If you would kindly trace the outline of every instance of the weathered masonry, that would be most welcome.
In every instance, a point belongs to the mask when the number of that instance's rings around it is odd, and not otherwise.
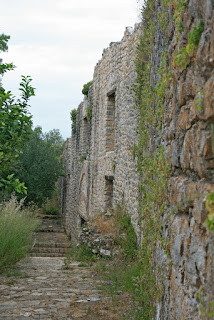
[[[214,190],[214,156],[212,148],[212,135],[214,124],[214,15],[213,0],[188,0],[183,19],[184,30],[177,40],[173,23],[173,5],[169,9],[170,20],[166,30],[167,44],[167,54],[172,76],[169,92],[166,100],[162,128],[162,142],[171,171],[168,183],[169,209],[166,214],[173,213],[164,223],[165,235],[170,244],[171,273],[165,281],[165,289],[163,298],[159,305],[157,319],[201,320],[197,295],[198,289],[203,288],[203,302],[206,307],[214,298],[214,236],[206,227],[205,222],[208,212],[205,205],[206,195]],[[92,86],[88,95],[77,109],[76,132],[67,140],[63,155],[66,171],[63,184],[62,209],[66,231],[73,239],[77,238],[79,227],[95,215],[100,213],[104,214],[118,203],[125,202],[140,242],[141,235],[138,224],[140,191],[138,187],[140,179],[132,152],[134,145],[138,143],[138,127],[139,115],[131,89],[136,80],[135,65],[135,48],[142,31],[138,25],[134,30],[127,28],[121,42],[113,43],[103,52],[102,58],[95,67]],[[198,43],[185,68],[173,66],[173,57],[187,44],[188,35],[201,20],[205,23]],[[160,8],[160,1],[156,1],[155,39],[152,58],[153,76],[157,80],[161,53],[166,47],[158,21],[158,15]],[[87,117],[87,109],[92,107],[92,117]],[[151,138],[151,149],[155,139],[154,134]],[[164,257],[159,256],[160,264]]]
[[[102,58],[97,64],[94,71],[93,85],[90,89],[89,94],[79,106],[77,112],[76,127],[76,131],[67,141],[64,152],[64,158],[66,171],[66,175],[64,183],[63,204],[63,214],[65,218],[65,226],[68,233],[74,238],[77,236],[78,228],[86,221],[96,214],[105,213],[117,202],[125,201],[132,216],[132,220],[137,226],[138,208],[138,202],[137,198],[139,178],[137,172],[135,160],[133,160],[132,149],[138,138],[136,133],[138,112],[134,105],[134,100],[132,96],[132,86],[135,82],[136,78],[134,61],[135,57],[135,48],[139,38],[140,30],[139,26],[135,26],[135,30],[127,27],[122,42],[111,43],[109,48],[104,50]],[[87,120],[87,109],[92,107],[92,117]]]

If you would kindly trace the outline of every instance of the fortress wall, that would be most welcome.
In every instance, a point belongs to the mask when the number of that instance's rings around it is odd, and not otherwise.
[[[165,146],[166,156],[171,169],[171,175],[168,182],[169,208],[162,220],[165,237],[170,244],[170,258],[171,272],[166,280],[163,298],[159,305],[157,319],[189,319],[200,320],[198,290],[203,287],[203,302],[205,306],[214,299],[213,273],[214,269],[214,236],[206,227],[205,222],[208,212],[205,205],[206,195],[214,189],[214,157],[212,149],[212,134],[214,123],[214,103],[213,99],[214,77],[213,69],[214,61],[214,31],[213,2],[209,0],[189,0],[183,16],[184,30],[177,41],[172,17],[174,6],[169,7],[169,21],[165,35],[167,40],[163,40],[163,34],[158,24],[158,14],[160,10],[160,1],[156,1],[155,39],[152,58],[153,72],[150,83],[155,83],[160,63],[161,52],[166,49],[172,73],[172,79],[166,99],[163,126],[162,144]],[[135,51],[142,29],[138,26],[134,30],[127,28],[121,42],[112,43],[103,52],[102,58],[95,67],[92,86],[77,111],[76,133],[66,142],[64,153],[66,172],[63,185],[63,212],[67,232],[76,240],[78,236],[78,229],[85,220],[89,220],[97,214],[104,214],[118,203],[125,202],[140,242],[140,233],[138,229],[138,205],[139,193],[138,186],[140,180],[132,153],[133,146],[138,143],[137,127],[139,112],[135,105],[131,88],[136,81],[135,64]],[[204,20],[204,29],[198,45],[186,68],[173,66],[173,56],[187,44],[188,35],[200,21]],[[92,118],[87,120],[86,113],[88,106],[92,106]],[[151,137],[154,149],[160,142]],[[198,100],[202,101],[202,108],[198,107]],[[158,263],[166,257],[160,256]],[[170,212],[172,216],[164,220]]]

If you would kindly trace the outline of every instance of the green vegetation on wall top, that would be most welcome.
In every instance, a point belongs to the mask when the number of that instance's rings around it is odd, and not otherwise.
[[[89,88],[92,86],[93,82],[94,81],[91,81],[83,85],[82,93],[87,96],[88,96]]]

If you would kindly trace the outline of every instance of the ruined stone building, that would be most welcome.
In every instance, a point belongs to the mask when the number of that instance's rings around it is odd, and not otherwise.
[[[137,125],[138,111],[134,106],[134,99],[132,95],[132,86],[135,82],[136,78],[134,61],[135,57],[135,47],[139,39],[140,29],[137,25],[134,31],[132,28],[127,28],[121,42],[111,43],[109,48],[103,51],[103,57],[97,64],[94,71],[93,84],[84,100],[79,106],[77,110],[76,131],[67,141],[64,152],[66,175],[64,186],[64,191],[63,213],[65,217],[65,226],[68,233],[75,237],[77,236],[77,229],[84,221],[88,221],[94,214],[105,213],[115,204],[123,199],[126,203],[129,210],[132,214],[133,223],[137,223],[138,209],[138,201],[136,196],[138,193],[138,177],[135,160],[133,160],[132,150],[135,143],[137,143],[137,135],[136,131]],[[92,107],[92,117],[87,119],[87,109]]]
[[[169,209],[173,214],[165,224],[166,234],[170,242],[172,267],[169,279],[165,283],[164,299],[160,304],[157,319],[202,319],[199,313],[196,293],[202,285],[205,293],[205,302],[214,300],[214,288],[213,281],[214,263],[213,258],[214,248],[213,235],[206,227],[207,211],[205,205],[206,195],[214,190],[214,157],[212,147],[212,135],[214,123],[214,103],[213,98],[214,76],[213,68],[214,62],[214,29],[213,2],[209,0],[190,0],[183,19],[186,32],[182,34],[181,40],[176,41],[172,19],[167,28],[169,64],[173,65],[173,55],[178,52],[182,44],[187,41],[188,33],[201,20],[205,21],[199,44],[186,68],[173,68],[169,95],[165,109],[165,119],[163,125],[163,142],[167,159],[171,170],[171,175],[168,181]],[[121,42],[112,43],[104,51],[101,59],[95,67],[92,86],[77,110],[76,129],[66,143],[63,155],[66,173],[63,184],[62,209],[66,231],[73,239],[77,238],[79,227],[96,214],[105,214],[118,203],[125,203],[140,242],[141,235],[138,224],[139,192],[139,183],[140,177],[137,170],[136,161],[133,156],[133,146],[138,143],[138,132],[139,111],[136,107],[132,87],[136,80],[135,63],[136,46],[142,33],[141,26],[136,26],[134,30],[127,28]],[[155,75],[156,65],[165,44],[161,37],[160,28],[156,25],[155,39],[152,60]],[[203,101],[203,108],[198,107],[198,100]],[[92,116],[87,116],[87,111],[92,109]],[[156,1],[156,10],[159,11],[159,1]]]

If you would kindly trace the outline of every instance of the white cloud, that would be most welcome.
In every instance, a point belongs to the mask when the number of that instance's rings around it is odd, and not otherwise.
[[[43,125],[45,132],[55,127],[63,131],[64,136],[70,136],[70,122],[69,111],[81,102],[82,96],[81,92],[83,84],[92,79],[94,67],[101,57],[103,49],[107,47],[110,42],[121,40],[126,26],[135,24],[137,17],[137,5],[136,0],[110,0],[106,1],[98,0],[54,0],[7,0],[1,4],[1,10],[4,14],[1,19],[2,32],[11,35],[9,43],[9,53],[0,53],[6,63],[11,61],[17,66],[16,70],[10,72],[4,76],[3,82],[6,88],[16,94],[21,74],[33,76],[33,85],[36,89],[36,97],[32,98],[32,106],[31,111],[34,116],[34,123]]]
[[[118,1],[112,0],[105,1],[101,0],[90,0],[92,1],[84,0],[79,1],[73,0],[57,0],[56,4],[59,9],[68,11],[67,10],[75,8],[82,8],[80,9],[88,8],[92,8],[96,9],[97,8],[101,8],[105,9],[106,8],[110,8],[113,10],[120,8],[127,8],[128,5],[129,7],[131,2],[128,0],[116,0]],[[134,3],[133,0],[132,3]]]

